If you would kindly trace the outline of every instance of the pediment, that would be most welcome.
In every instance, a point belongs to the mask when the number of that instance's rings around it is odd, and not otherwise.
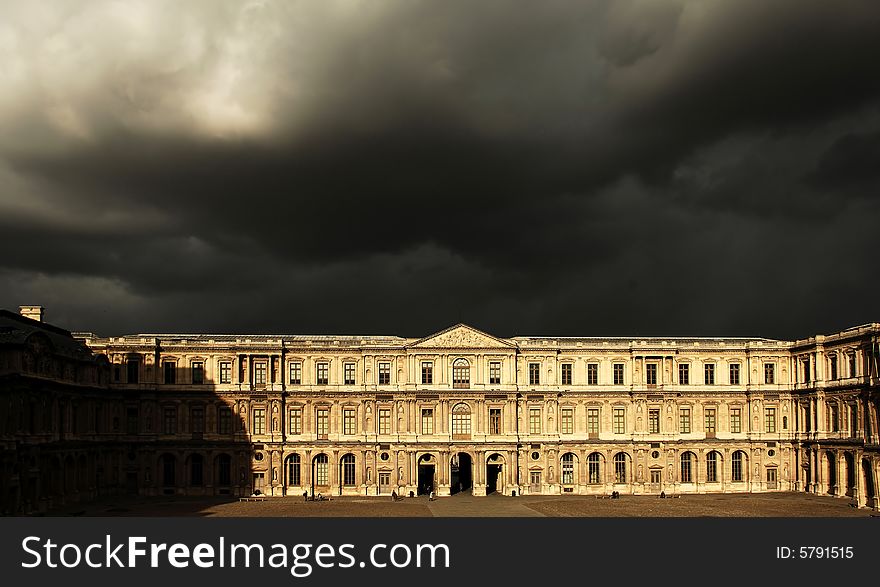
[[[416,341],[408,346],[412,348],[447,348],[451,349],[458,348],[503,349],[515,348],[515,344],[503,340],[492,336],[464,324],[460,324]]]

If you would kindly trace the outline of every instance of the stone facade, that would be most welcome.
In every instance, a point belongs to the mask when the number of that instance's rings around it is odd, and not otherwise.
[[[872,324],[794,342],[755,338],[578,338],[530,337],[498,338],[461,324],[422,339],[381,336],[150,334],[104,338],[85,333],[75,335],[97,355],[105,357],[109,381],[104,389],[122,423],[104,432],[125,447],[115,466],[116,491],[128,490],[148,495],[246,495],[256,491],[270,495],[382,495],[433,492],[442,497],[459,491],[512,494],[665,494],[727,492],[804,491],[847,496],[860,506],[878,507],[877,349],[880,325]]]

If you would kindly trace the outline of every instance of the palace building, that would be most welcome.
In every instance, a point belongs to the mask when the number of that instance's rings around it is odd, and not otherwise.
[[[798,491],[847,497],[856,505],[879,509],[877,486],[880,457],[878,441],[878,323],[793,341],[731,337],[497,337],[463,324],[418,339],[393,336],[233,334],[141,334],[111,337],[69,332],[42,322],[42,308],[28,305],[18,314],[0,310],[0,423],[2,510],[8,514],[44,510],[63,502],[105,494],[302,496],[308,494],[373,496],[469,492],[478,495],[572,494],[577,495]]]

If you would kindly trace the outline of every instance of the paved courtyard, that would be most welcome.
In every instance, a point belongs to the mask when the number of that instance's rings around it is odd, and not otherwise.
[[[526,517],[545,516],[568,517],[864,517],[877,514],[870,510],[851,507],[848,499],[797,493],[771,493],[767,494],[709,495],[693,495],[672,499],[644,496],[623,496],[619,499],[600,499],[590,496],[528,496],[515,498],[497,495],[486,497],[460,495],[429,501],[427,497],[409,498],[394,502],[387,498],[348,497],[319,502],[305,502],[300,498],[270,498],[262,502],[197,498],[151,498],[129,497],[108,498],[88,504],[72,504],[49,514],[61,516],[212,516],[235,517]]]

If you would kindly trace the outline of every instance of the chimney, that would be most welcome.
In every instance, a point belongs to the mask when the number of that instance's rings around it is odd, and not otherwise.
[[[37,305],[21,305],[20,308],[20,314],[25,317],[34,320],[42,322],[43,320],[44,307]]]

